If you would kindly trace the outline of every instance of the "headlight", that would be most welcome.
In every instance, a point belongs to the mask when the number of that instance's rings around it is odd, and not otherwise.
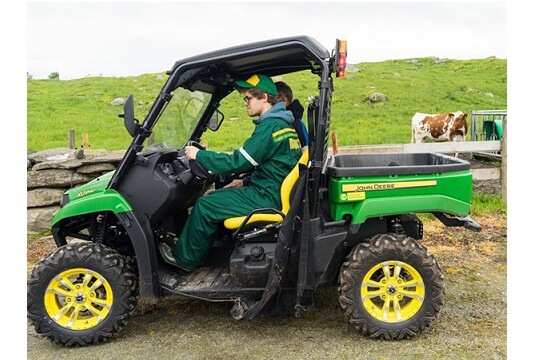
[[[60,208],[61,208],[68,204],[69,202],[69,195],[66,193],[64,193],[60,202]]]

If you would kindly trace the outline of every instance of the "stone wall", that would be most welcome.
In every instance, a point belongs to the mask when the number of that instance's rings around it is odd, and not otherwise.
[[[81,149],[56,148],[27,154],[27,233],[40,233],[50,230],[50,225],[53,215],[59,208],[60,201],[65,190],[81,185],[103,174],[115,169],[126,150],[116,151]]]

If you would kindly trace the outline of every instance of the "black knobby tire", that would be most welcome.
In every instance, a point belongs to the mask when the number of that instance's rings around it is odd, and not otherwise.
[[[112,249],[102,244],[92,243],[79,243],[72,245],[65,245],[55,250],[35,266],[27,283],[27,315],[37,333],[56,343],[68,346],[81,346],[106,342],[124,327],[136,308],[138,291],[138,282],[131,261]]]
[[[338,290],[340,303],[353,326],[363,334],[375,338],[391,340],[409,338],[417,335],[427,328],[438,316],[444,301],[444,279],[437,261],[419,242],[405,235],[381,234],[372,238],[369,242],[358,244],[350,253],[341,268]]]

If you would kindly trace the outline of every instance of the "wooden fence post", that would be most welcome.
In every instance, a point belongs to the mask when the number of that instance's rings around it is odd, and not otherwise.
[[[501,158],[502,156],[501,165],[501,179],[502,199],[505,204],[507,204],[507,119],[505,116],[503,119],[503,135],[501,141]]]
[[[332,140],[332,144],[333,152],[334,155],[338,155],[339,151],[338,142],[338,138],[336,133],[334,131],[331,136]]]
[[[90,148],[90,145],[88,139],[88,133],[83,133],[82,136],[82,147],[85,149]]]
[[[73,130],[68,130],[68,145],[69,149],[75,149],[75,131]]]

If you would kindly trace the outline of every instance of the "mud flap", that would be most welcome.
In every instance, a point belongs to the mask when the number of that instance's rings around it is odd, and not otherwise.
[[[462,226],[471,231],[480,232],[482,229],[481,225],[474,221],[470,216],[462,217],[450,217],[445,214],[441,212],[432,212],[433,215],[445,225],[451,227]]]

